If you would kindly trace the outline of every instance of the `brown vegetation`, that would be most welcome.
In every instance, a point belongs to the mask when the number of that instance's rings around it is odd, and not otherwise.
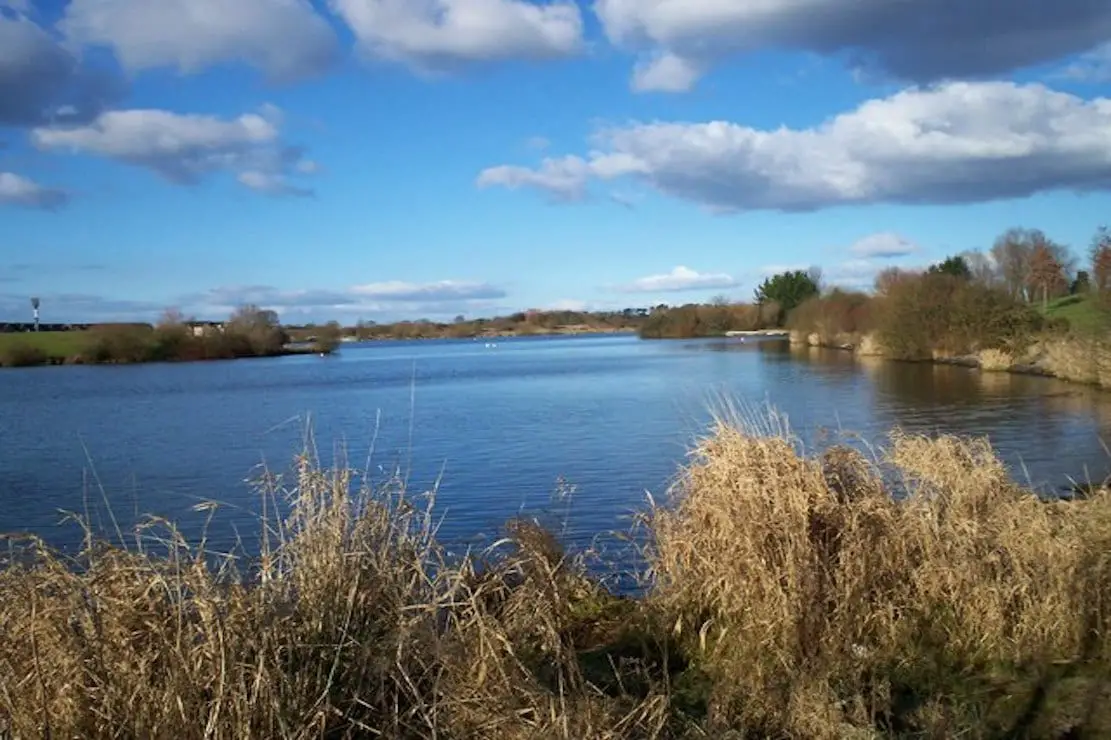
[[[14,368],[23,367],[33,367],[48,364],[50,357],[44,350],[25,342],[15,341],[0,348],[0,367]]]
[[[640,336],[647,339],[691,338],[696,337],[721,336],[730,331],[750,331],[776,326],[780,312],[779,304],[773,302],[759,304],[729,303],[723,300],[707,305],[690,304],[676,307],[659,307],[645,319],[639,330]]]
[[[567,310],[518,312],[502,317],[468,319],[458,315],[453,322],[437,322],[426,320],[418,320],[383,323],[360,321],[355,326],[342,328],[342,335],[358,340],[427,339],[546,335],[572,333],[604,333],[635,330],[641,325],[649,309],[626,308],[620,311],[573,311]],[[318,336],[321,326],[288,327],[291,336],[296,339]]]
[[[15,737],[286,738],[344,737],[541,738],[799,737],[1026,737],[1105,736],[1111,729],[1111,493],[1072,503],[1046,503],[1011,482],[986,442],[894,436],[889,450],[872,461],[843,448],[805,459],[788,436],[765,437],[723,424],[699,446],[668,504],[647,517],[650,588],[637,600],[612,596],[544,530],[521,520],[509,527],[505,543],[480,555],[451,559],[436,540],[430,510],[398,485],[369,486],[347,471],[320,471],[303,459],[288,490],[272,479],[266,499],[288,496],[291,510],[278,543],[246,568],[190,545],[165,522],[159,539],[128,551],[91,543],[74,563],[35,543],[0,570],[0,733]]]

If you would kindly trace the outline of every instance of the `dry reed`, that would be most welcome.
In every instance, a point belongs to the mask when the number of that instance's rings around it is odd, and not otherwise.
[[[893,435],[888,451],[869,457],[843,447],[807,459],[774,416],[759,430],[723,423],[696,447],[668,505],[651,508],[646,552],[653,577],[646,594],[636,599],[612,596],[546,530],[524,519],[509,523],[505,538],[487,551],[450,558],[437,539],[431,499],[411,498],[400,482],[374,487],[347,470],[323,470],[302,459],[291,481],[274,480],[270,495],[287,497],[289,515],[270,529],[276,543],[248,565],[214,557],[162,521],[156,548],[148,536],[129,550],[92,543],[72,562],[34,541],[0,570],[0,736],[118,738],[387,738],[952,737],[1063,737],[1066,732],[1108,732],[1111,597],[1111,493],[1072,503],[1047,503],[1012,483],[986,442]]]

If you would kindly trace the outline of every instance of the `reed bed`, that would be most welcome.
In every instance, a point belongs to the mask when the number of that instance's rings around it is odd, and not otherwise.
[[[109,545],[90,536],[80,557],[68,559],[35,540],[12,541],[16,555],[0,568],[0,735],[15,738],[588,738],[1105,737],[1111,730],[1111,495],[1101,490],[1075,502],[1047,502],[1012,482],[986,441],[892,435],[887,447],[867,456],[845,447],[806,457],[782,422],[759,426],[722,421],[697,445],[668,497],[643,517],[647,586],[636,599],[611,593],[543,527],[525,518],[507,523],[504,538],[486,550],[451,556],[437,539],[433,497],[412,495],[399,480],[374,486],[350,470],[321,468],[302,457],[290,478],[271,484],[289,515],[266,529],[261,556],[247,563],[189,542],[168,522],[151,521],[134,546]]]

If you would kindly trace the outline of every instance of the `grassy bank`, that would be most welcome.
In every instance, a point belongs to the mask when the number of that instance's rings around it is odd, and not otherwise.
[[[280,737],[601,738],[728,737],[783,738],[924,737],[1105,737],[1111,728],[1111,494],[1069,503],[1047,503],[1013,484],[985,442],[895,436],[874,461],[842,448],[815,459],[799,456],[791,440],[722,425],[699,445],[668,503],[645,518],[646,551],[652,574],[643,597],[614,597],[539,526],[513,521],[500,545],[470,557],[451,557],[438,542],[426,502],[394,485],[368,487],[349,471],[319,470],[304,460],[284,490],[293,509],[255,565],[219,564],[161,522],[130,552],[95,543],[74,563],[29,542],[23,559],[0,570],[0,732],[19,737],[273,738]]]
[[[302,347],[290,347],[288,336],[278,322],[276,314],[246,305],[235,312],[229,321],[219,328],[197,332],[179,317],[169,314],[156,325],[142,324],[103,324],[84,331],[50,332],[29,332],[0,334],[0,367],[24,367],[63,364],[125,364],[269,357],[310,352],[332,352],[338,344],[338,337],[323,337]]]

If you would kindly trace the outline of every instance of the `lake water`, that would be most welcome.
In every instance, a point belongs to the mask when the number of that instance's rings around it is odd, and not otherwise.
[[[1020,479],[1055,488],[1071,477],[1099,479],[1111,469],[1103,441],[1111,429],[1111,395],[1042,378],[987,374],[961,368],[857,360],[849,353],[789,347],[784,341],[715,340],[648,342],[625,336],[501,339],[494,348],[473,340],[345,344],[338,356],[119,367],[63,367],[0,371],[0,532],[33,531],[64,547],[80,539],[72,524],[60,526],[60,511],[103,510],[103,496],[123,524],[141,514],[158,514],[194,527],[202,516],[191,509],[201,500],[223,501],[212,531],[218,541],[230,543],[236,528],[246,541],[257,534],[258,498],[246,483],[264,460],[273,470],[287,469],[311,425],[321,457],[328,463],[340,448],[360,468],[373,447],[373,466],[409,468],[411,486],[423,490],[442,478],[437,501],[447,537],[492,540],[508,516],[548,508],[558,487],[573,493],[557,507],[571,541],[581,545],[597,534],[629,527],[630,516],[645,505],[646,491],[661,497],[695,436],[705,430],[712,401],[723,396],[747,403],[770,403],[788,415],[795,432],[816,447],[846,430],[874,443],[896,424],[912,431],[988,435]]]

